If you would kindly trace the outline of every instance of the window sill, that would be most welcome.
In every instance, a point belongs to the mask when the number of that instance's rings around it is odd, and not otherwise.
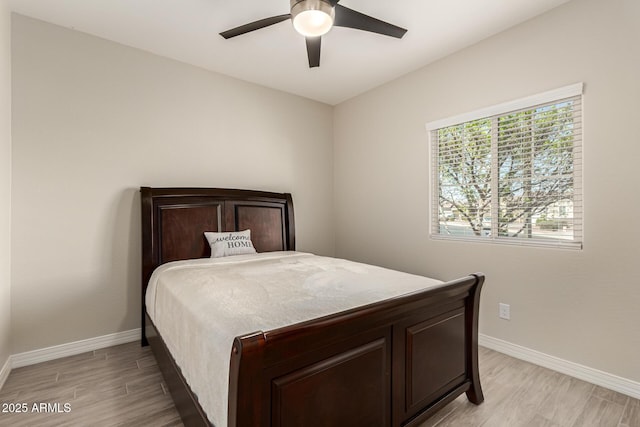
[[[480,237],[466,236],[462,237],[437,234],[430,234],[430,238],[435,240],[461,242],[493,244],[511,246],[533,247],[544,248],[578,250],[582,250],[583,246],[582,242],[572,241],[549,241],[537,239],[528,240],[513,238],[502,238]]]

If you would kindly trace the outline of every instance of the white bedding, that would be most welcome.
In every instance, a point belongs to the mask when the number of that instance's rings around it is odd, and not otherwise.
[[[230,354],[234,338],[248,333],[275,329],[441,284],[441,281],[363,264],[297,252],[273,252],[220,258],[179,261],[162,265],[152,274],[146,296],[146,307],[150,316],[210,420],[217,427],[227,426],[227,412]]]

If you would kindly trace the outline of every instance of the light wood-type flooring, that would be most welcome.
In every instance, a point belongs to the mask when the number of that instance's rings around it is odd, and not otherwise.
[[[142,348],[139,343],[134,342],[12,370],[0,393],[0,412],[5,403],[27,404],[27,413],[0,413],[0,426],[23,427],[73,426],[86,427],[113,426],[147,426],[151,427],[170,426],[182,426],[179,416],[163,381],[155,359],[149,347]],[[33,404],[47,403],[59,404],[60,408],[49,408],[56,412],[33,412]],[[64,403],[70,404],[70,412],[65,412]]]
[[[502,354],[480,346],[479,357],[481,382],[485,399],[483,404],[476,406],[467,401],[465,395],[461,396],[419,427],[612,427],[640,427],[640,401],[627,396]]]
[[[160,375],[154,357],[148,348],[141,348],[136,342],[13,370],[0,393],[0,406],[27,403],[27,413],[0,413],[0,426],[154,426],[182,426],[181,422]],[[484,348],[480,348],[480,369],[485,401],[482,405],[477,406],[467,402],[464,395],[444,408],[420,427],[520,427],[576,427],[580,426],[609,427],[640,427],[640,401],[576,379],[510,357]],[[48,412],[33,412],[34,403]],[[51,404],[42,408],[39,403]],[[70,412],[64,412],[66,403]]]

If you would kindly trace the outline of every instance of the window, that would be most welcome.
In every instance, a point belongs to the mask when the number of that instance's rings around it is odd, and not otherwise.
[[[431,212],[431,236],[438,238],[490,241],[498,243],[526,244],[582,248],[582,84],[577,84],[531,97],[448,119],[428,124],[431,147],[432,189]]]

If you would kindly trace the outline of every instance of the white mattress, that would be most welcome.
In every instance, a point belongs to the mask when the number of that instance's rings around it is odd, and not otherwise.
[[[320,317],[441,284],[441,281],[358,263],[297,252],[272,252],[222,258],[179,261],[162,265],[152,274],[146,296],[147,311],[211,422],[218,427],[227,426],[227,413],[230,355],[234,337],[258,331],[267,331]]]

